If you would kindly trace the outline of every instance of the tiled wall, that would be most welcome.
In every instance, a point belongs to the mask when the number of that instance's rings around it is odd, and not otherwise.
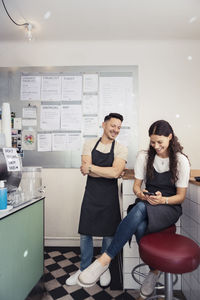
[[[131,272],[134,266],[138,265],[140,262],[138,250],[138,248],[134,237],[133,237],[131,245],[131,249],[128,244],[128,242],[125,246],[123,250],[123,271],[124,289],[139,289],[139,285],[134,281],[132,277]],[[127,213],[127,209],[130,203],[131,205],[135,200],[135,196],[133,193],[133,180],[124,180],[122,184],[122,194],[123,218],[125,217]]]
[[[187,191],[187,195],[185,200],[183,204],[183,214],[181,218],[181,234],[185,235],[193,240],[200,246],[200,186],[190,183]],[[188,300],[195,300],[200,299],[200,267],[194,271],[190,273],[186,273],[182,275],[182,290],[187,299]]]

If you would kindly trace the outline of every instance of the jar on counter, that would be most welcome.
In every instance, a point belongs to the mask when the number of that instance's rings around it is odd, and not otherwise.
[[[41,175],[42,167],[23,167],[22,170],[22,177],[20,185],[21,188],[23,193],[24,193],[24,201],[27,201],[32,199],[37,198],[41,196],[42,184],[42,179]]]

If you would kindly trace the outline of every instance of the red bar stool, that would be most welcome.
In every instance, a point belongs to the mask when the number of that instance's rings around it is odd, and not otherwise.
[[[161,271],[165,273],[165,295],[158,295],[147,298],[148,300],[152,299],[163,298],[164,296],[166,300],[178,299],[173,297],[173,289],[172,274],[181,274],[193,271],[199,266],[200,260],[200,247],[192,240],[184,236],[175,233],[175,226],[171,226],[165,230],[160,232],[149,234],[143,237],[140,241],[139,248],[140,256],[145,263],[153,268]]]

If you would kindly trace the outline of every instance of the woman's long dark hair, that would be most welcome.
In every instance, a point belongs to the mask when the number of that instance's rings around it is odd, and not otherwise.
[[[167,121],[163,120],[158,120],[151,125],[149,129],[149,137],[154,134],[156,135],[169,137],[168,136],[172,133],[172,138],[169,142],[169,148],[168,146],[169,156],[169,169],[171,173],[172,177],[172,182],[175,183],[178,178],[177,165],[177,154],[178,152],[183,154],[187,157],[183,152],[182,153],[183,148],[180,144],[177,137],[174,134],[173,130],[171,126]],[[153,176],[153,164],[156,153],[155,149],[150,145],[148,151],[147,167],[146,174],[146,178],[151,179]]]

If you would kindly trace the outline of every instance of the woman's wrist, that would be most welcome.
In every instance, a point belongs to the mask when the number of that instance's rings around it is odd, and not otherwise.
[[[135,191],[136,198],[137,197],[139,197],[139,194],[142,192],[140,191]]]

